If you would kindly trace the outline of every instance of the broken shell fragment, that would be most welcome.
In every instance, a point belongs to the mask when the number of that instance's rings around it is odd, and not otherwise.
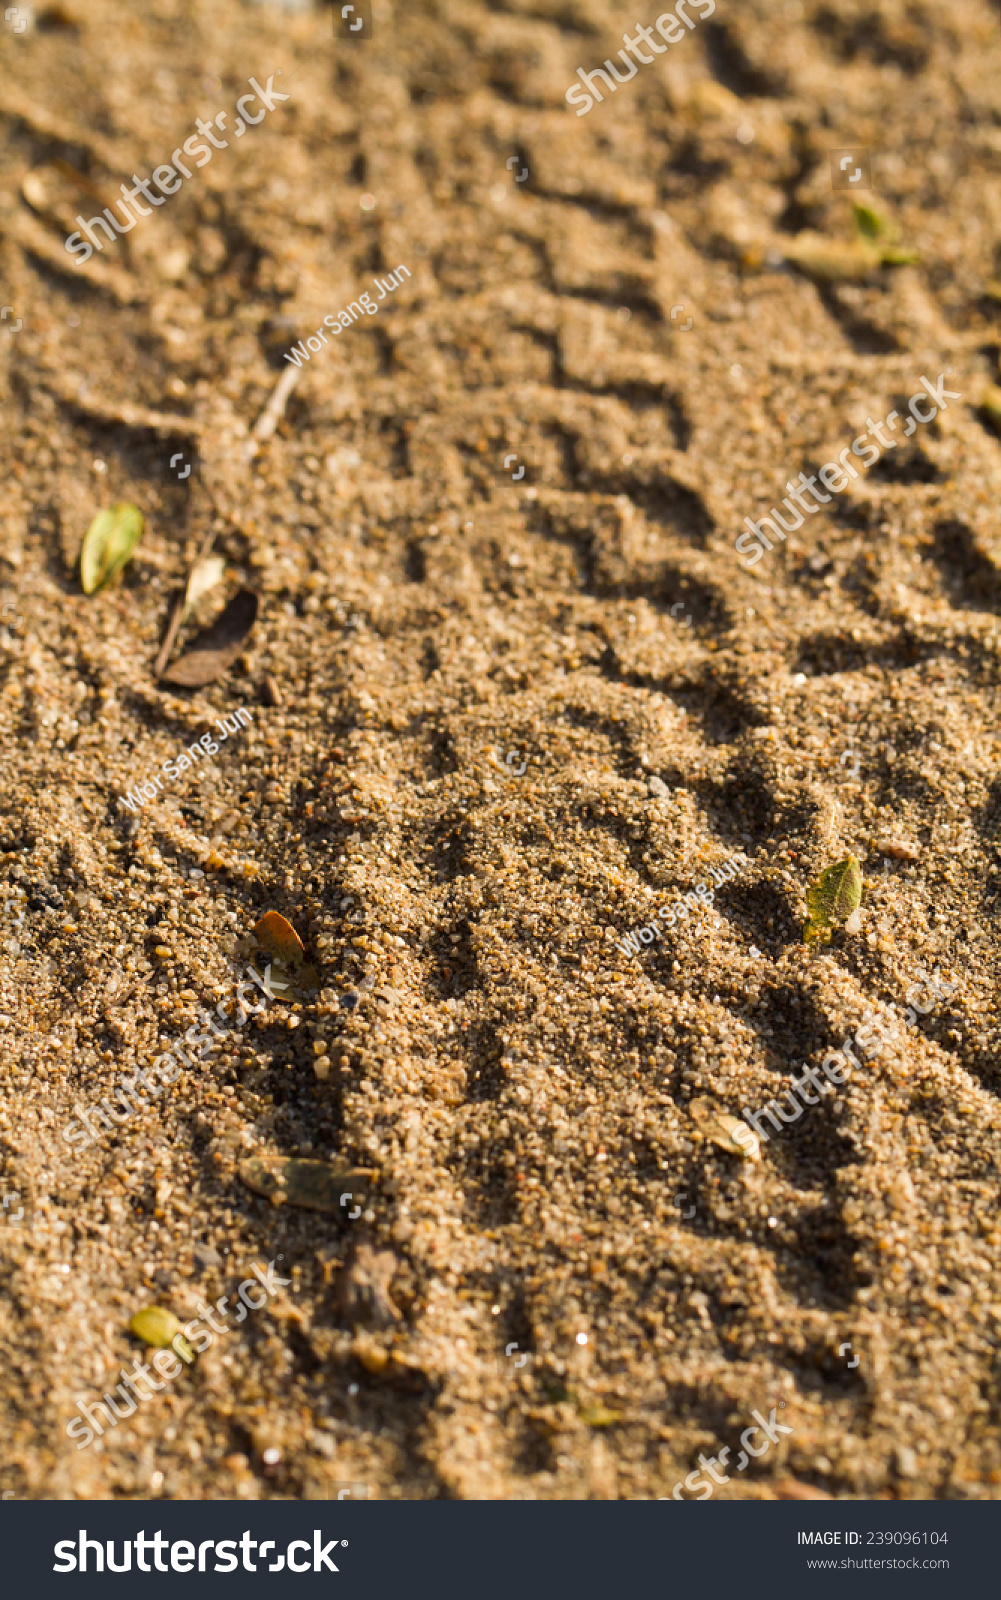
[[[876,851],[881,855],[910,862],[919,860],[920,852],[916,846],[902,841],[884,840],[876,842]]]
[[[718,1109],[708,1098],[702,1097],[691,1102],[688,1109],[690,1114],[704,1136],[731,1154],[739,1154],[746,1159],[756,1162],[760,1160],[760,1139],[743,1120]]]

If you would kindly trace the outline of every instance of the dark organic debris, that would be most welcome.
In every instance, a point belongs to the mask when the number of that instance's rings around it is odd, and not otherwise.
[[[242,1162],[238,1170],[241,1181],[252,1190],[269,1198],[275,1206],[286,1203],[310,1209],[335,1213],[340,1211],[340,1195],[353,1184],[375,1175],[375,1170],[337,1167],[321,1161],[274,1156],[252,1157]]]
[[[355,1323],[366,1322],[385,1327],[400,1320],[402,1314],[389,1296],[389,1287],[398,1265],[395,1255],[390,1251],[375,1252],[369,1245],[359,1242],[355,1248],[351,1262],[339,1277],[337,1295],[338,1305],[343,1315]]]
[[[256,620],[259,604],[258,596],[253,590],[243,589],[238,592],[211,625],[194,639],[189,648],[162,674],[162,681],[183,687],[196,688],[211,683],[230,667],[240,653],[245,640]]]
[[[220,1269],[223,1265],[223,1257],[211,1246],[200,1242],[195,1244],[192,1250],[193,1260],[198,1271],[203,1273],[211,1269]]]

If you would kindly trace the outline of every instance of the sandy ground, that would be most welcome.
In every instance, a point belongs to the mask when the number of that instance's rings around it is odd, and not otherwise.
[[[1001,445],[981,399],[997,375],[1001,141],[996,109],[997,7],[975,0],[938,8],[887,0],[728,4],[580,119],[562,105],[576,68],[598,65],[638,17],[597,0],[454,0],[377,10],[371,43],[333,41],[333,14],[215,0],[58,0],[22,35],[0,30],[0,299],[0,385],[5,467],[0,506],[3,951],[0,1038],[2,1416],[0,1488],[16,1497],[399,1497],[648,1498],[669,1495],[700,1455],[731,1448],[730,1496],[998,1498],[998,1425],[997,706]],[[64,1125],[232,995],[265,909],[290,919],[322,975],[319,996],[275,1002],[141,1113],[82,1153],[62,1140]],[[64,1428],[141,1350],[127,1325],[149,1303],[187,1317],[278,1256],[288,1286],[101,1440],[79,1451]],[[901,1040],[748,1160],[712,1139],[712,1116],[762,1104],[917,980],[922,966],[959,986]],[[732,549],[739,528],[948,366],[958,399],[747,572]],[[195,127],[276,72],[288,100],[226,147],[125,238],[78,269],[62,246],[76,213],[166,161]],[[178,583],[212,523],[227,572],[181,640],[244,584],[261,594],[261,615],[236,666],[208,690],[165,690],[151,672]],[[852,240],[851,194],[833,189],[830,150],[868,150],[876,205],[920,260],[824,285],[782,261],[797,233]],[[277,1153],[373,1170],[357,1216],[274,1205],[240,1181],[240,1163]],[[311,355],[273,438],[247,449],[290,346],[402,264],[411,272],[371,317]],[[74,566],[89,519],[120,499],[140,505],[148,532],[120,587],[84,598]],[[807,884],[849,850],[863,861],[862,927],[817,955],[800,942]],[[713,904],[631,957],[615,942],[739,850],[749,861]],[[241,704],[253,723],[131,818],[118,798]],[[740,1433],[773,1409],[791,1431],[737,1474]]]

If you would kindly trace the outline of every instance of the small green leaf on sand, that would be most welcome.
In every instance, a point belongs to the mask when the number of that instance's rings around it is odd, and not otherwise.
[[[580,1419],[588,1426],[594,1428],[601,1428],[610,1426],[621,1420],[621,1413],[609,1410],[599,1404],[579,1411]]]
[[[836,924],[847,921],[860,908],[862,881],[860,862],[853,854],[825,869],[808,889],[806,895],[808,919],[804,927],[804,941],[809,944],[814,942],[829,943]]]
[[[124,567],[131,557],[143,534],[143,518],[137,506],[127,503],[122,503],[99,513],[92,521],[84,538],[80,558],[80,572],[82,588],[88,596],[106,586]]]
[[[857,201],[853,203],[857,230],[862,237],[875,240],[896,238],[896,231],[886,218],[868,206]]]
[[[181,1359],[190,1365],[194,1360],[194,1352],[183,1336],[180,1322],[174,1314],[161,1307],[152,1306],[135,1313],[130,1322],[130,1331],[147,1345],[156,1348],[172,1348]]]
[[[917,250],[895,245],[885,245],[882,252],[881,262],[882,266],[901,266],[913,264],[920,260],[920,254]]]
[[[269,1198],[275,1206],[285,1203],[316,1210],[346,1215],[340,1204],[340,1195],[354,1184],[375,1175],[375,1169],[358,1169],[334,1166],[321,1161],[275,1156],[247,1158],[238,1169],[240,1179],[250,1189]]]
[[[881,264],[890,266],[911,264],[919,259],[919,252],[900,245],[900,229],[896,224],[872,208],[856,201],[854,207],[857,230],[863,240],[878,242],[882,251]]]
[[[867,279],[882,267],[907,265],[919,259],[918,252],[901,246],[897,226],[872,208],[855,202],[854,208],[857,233],[853,240],[846,242],[806,230],[781,246],[785,258],[815,280],[828,283]]]

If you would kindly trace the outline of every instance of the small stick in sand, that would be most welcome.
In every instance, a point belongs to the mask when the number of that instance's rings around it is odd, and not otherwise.
[[[300,375],[300,369],[290,365],[277,382],[265,408],[252,430],[250,439],[244,444],[245,460],[249,462],[258,452],[259,444],[271,437],[283,413],[288,399]],[[154,676],[159,679],[165,670],[182,621],[189,582],[195,567],[209,555],[215,538],[215,529],[211,527],[186,575],[184,584],[175,600],[162,646],[154,666]],[[210,492],[214,514],[218,517],[218,507]]]
[[[153,669],[155,678],[160,678],[165,670],[183,617],[188,589],[193,571],[210,553],[216,534],[215,527],[210,527],[185,577],[184,583],[175,600],[162,646]]]
[[[287,401],[301,374],[301,368],[290,365],[277,382],[265,408],[251,432],[251,438],[245,446],[246,459],[251,460],[258,452],[259,445],[271,437],[284,412]]]

